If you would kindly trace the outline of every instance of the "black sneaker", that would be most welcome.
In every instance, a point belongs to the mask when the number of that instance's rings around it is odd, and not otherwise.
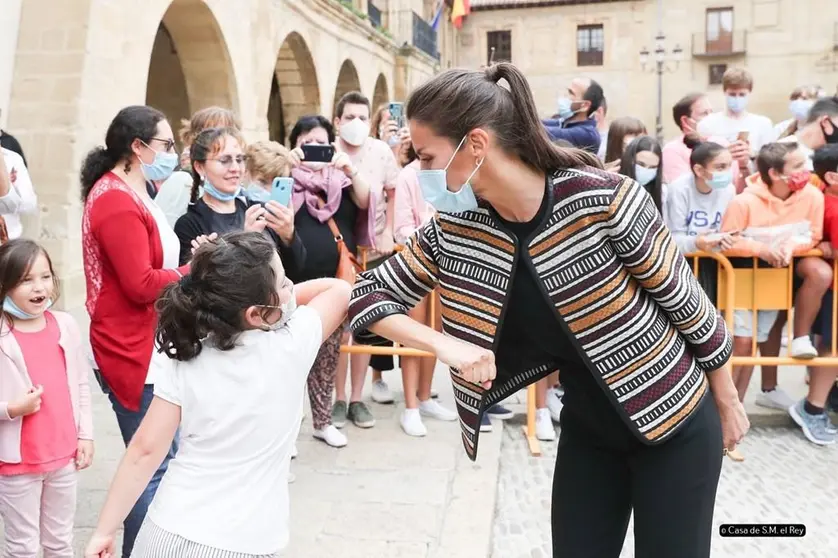
[[[838,384],[833,385],[827,399],[827,407],[833,412],[838,413]]]
[[[480,428],[480,432],[491,432],[493,429],[489,414],[485,411],[481,420]]]
[[[485,412],[493,418],[501,420],[506,420],[510,419],[514,417],[514,413],[510,410],[506,408],[499,404],[495,404],[487,408]]]

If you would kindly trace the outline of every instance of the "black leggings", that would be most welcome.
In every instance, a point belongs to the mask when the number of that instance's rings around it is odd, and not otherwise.
[[[657,446],[645,446],[635,439],[599,435],[596,428],[564,409],[552,495],[553,558],[619,558],[632,510],[634,514],[635,558],[706,558],[710,556],[713,511],[723,455],[723,447],[719,414],[712,395],[708,393],[691,419],[674,437]]]

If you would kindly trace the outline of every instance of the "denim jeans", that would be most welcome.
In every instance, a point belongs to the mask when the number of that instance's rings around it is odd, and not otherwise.
[[[176,455],[178,443],[177,434],[168,453],[161,464],[153,475],[149,483],[124,521],[122,557],[129,558],[133,548],[136,537],[144,520],[147,510],[166,471],[170,460]],[[100,382],[110,400],[116,416],[121,434],[126,447],[137,430],[150,405],[153,398],[153,385],[145,385],[142,396],[139,410],[135,412],[127,409],[121,405],[104,383]]]

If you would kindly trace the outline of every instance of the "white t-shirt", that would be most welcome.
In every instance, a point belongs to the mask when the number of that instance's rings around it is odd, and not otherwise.
[[[736,142],[739,132],[748,130],[752,157],[756,156],[762,146],[775,140],[774,130],[771,120],[767,117],[746,112],[741,117],[733,118],[725,112],[718,112],[707,116],[699,122],[698,127],[699,134],[706,137],[711,136],[719,136],[731,143]]]
[[[206,342],[199,356],[187,362],[179,362],[157,353],[153,358],[159,367],[154,395],[181,407],[180,444],[176,457],[170,463],[148,512],[149,518],[161,528],[197,543],[232,552],[259,555],[277,553],[288,544],[289,517],[288,472],[291,452],[300,428],[306,379],[322,342],[322,322],[315,310],[301,305],[294,313],[286,326],[276,331],[251,330],[243,333],[234,349],[222,352]]]
[[[21,156],[15,152],[2,148],[2,152],[7,170],[10,175],[14,175],[15,179],[12,183],[10,191],[4,196],[0,197],[0,214],[5,220],[9,239],[15,239],[20,237],[23,231],[19,215],[21,214],[37,212],[37,199],[30,176]]]
[[[167,220],[166,216],[161,208],[152,200],[143,199],[142,201],[149,211],[154,219],[157,226],[163,251],[163,264],[162,269],[176,269],[179,263],[180,243],[178,238],[172,227]],[[151,364],[145,382],[148,385],[154,385],[156,377],[156,368]]]
[[[695,176],[691,173],[683,175],[668,185],[668,192],[664,208],[664,219],[679,249],[685,254],[696,252],[697,248],[695,242],[699,235],[718,232],[721,226],[722,218],[730,202],[736,194],[735,186],[731,184],[726,188],[714,189],[708,194],[699,192],[695,184]]]
[[[171,227],[173,227],[179,218],[186,213],[189,204],[193,182],[191,174],[185,171],[177,171],[161,184],[155,198],[155,202],[162,210]]]

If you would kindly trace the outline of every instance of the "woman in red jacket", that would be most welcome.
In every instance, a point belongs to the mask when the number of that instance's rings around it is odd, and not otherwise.
[[[148,195],[145,182],[165,180],[178,164],[172,130],[164,115],[155,109],[144,106],[130,106],[120,111],[109,126],[104,147],[96,147],[87,155],[81,170],[82,199],[85,203],[82,226],[84,266],[87,290],[86,306],[91,319],[90,339],[102,386],[110,398],[125,445],[132,439],[153,398],[153,371],[150,367],[156,319],[154,303],[164,287],[188,272],[188,267],[178,268],[179,241],[162,211]],[[176,449],[174,445],[124,523],[123,558],[130,556],[134,540],[159,483]]]

